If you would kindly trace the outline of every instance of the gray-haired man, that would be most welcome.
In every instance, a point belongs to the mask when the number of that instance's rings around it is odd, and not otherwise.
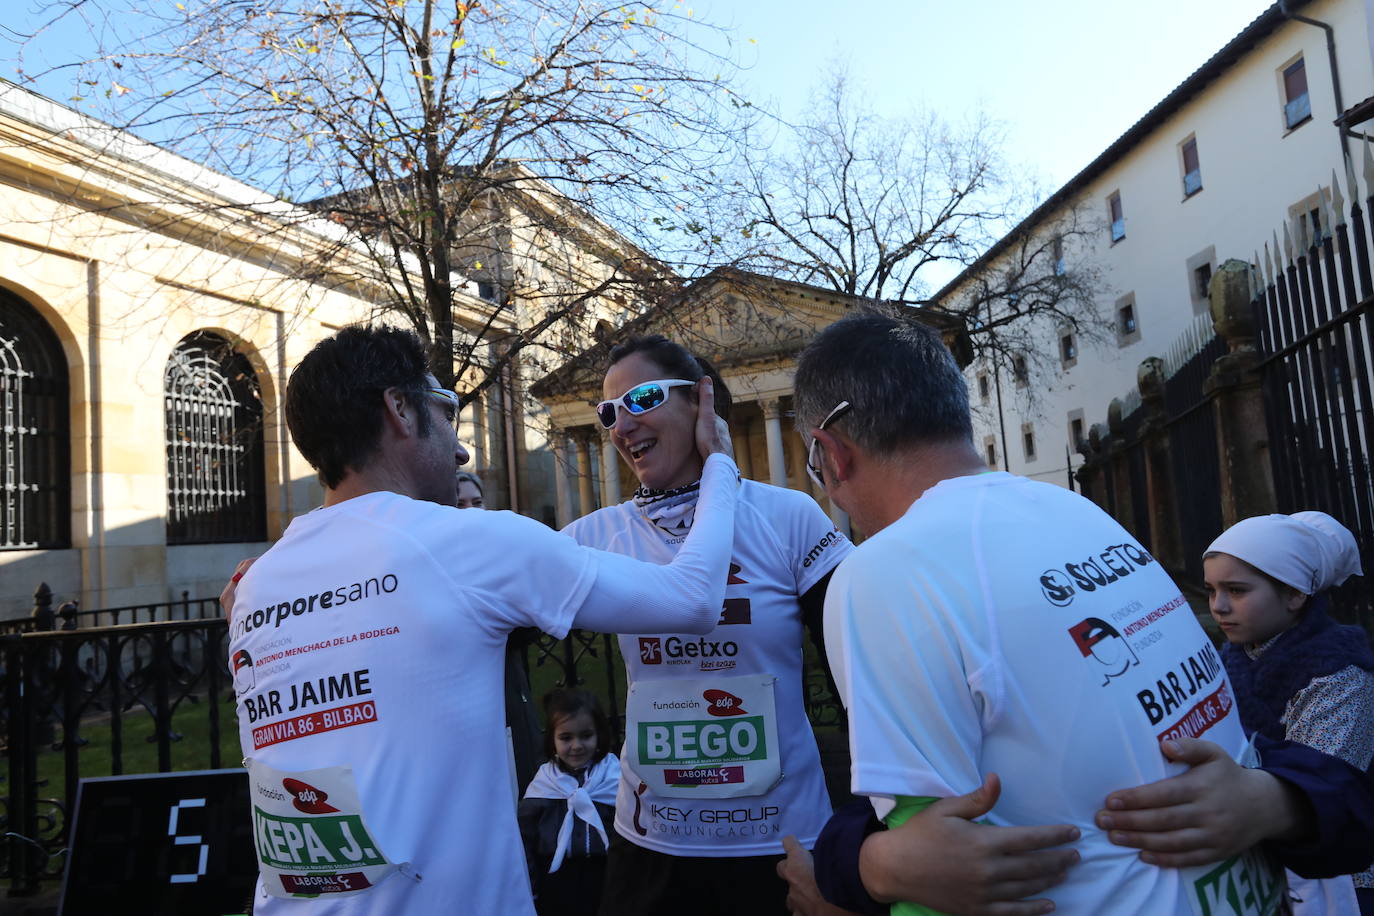
[[[1299,834],[1312,817],[1298,793],[1270,774],[1229,764],[1246,746],[1232,697],[1213,648],[1167,575],[1131,536],[1092,504],[1067,490],[988,470],[972,442],[966,387],[959,369],[935,333],[914,321],[857,313],[824,330],[802,355],[795,382],[797,425],[809,442],[808,467],[868,538],[837,571],[826,602],[829,655],[850,716],[853,786],[895,830],[865,840],[860,866],[870,894],[958,912],[1042,913],[1056,905],[1072,912],[1100,911],[1182,913],[1229,881],[1250,887],[1265,913],[1282,899],[1282,880],[1250,847],[1265,837]],[[1215,771],[1223,768],[1229,805],[1226,823],[1162,824],[1099,809],[1117,787],[1168,778],[1179,770],[1159,753],[1161,740]],[[1150,838],[1109,836],[1103,816],[1131,829],[1193,828],[1194,836],[1152,848],[1195,853],[1193,858],[1157,855],[1160,863],[1191,867],[1158,869],[1114,839],[1151,849]],[[1071,851],[1044,848],[1076,836],[1083,861],[1042,899],[986,910],[990,900],[1015,900],[1047,889],[1073,860]],[[995,801],[987,820],[1024,840],[998,846],[996,829],[950,823]],[[954,842],[968,841],[981,857],[973,866]],[[1006,779],[1000,798],[986,783],[995,771]],[[1198,819],[1206,806],[1194,805],[1177,816]],[[984,787],[980,806],[964,795]]]

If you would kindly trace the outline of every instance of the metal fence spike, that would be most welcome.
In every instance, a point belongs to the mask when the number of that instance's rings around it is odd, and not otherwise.
[[[1347,189],[1352,209],[1358,207],[1359,197],[1359,193],[1353,160],[1354,158],[1346,155],[1344,165],[1347,182]]]
[[[1340,191],[1336,173],[1333,168],[1330,201],[1330,209],[1334,211],[1335,217],[1328,225],[1335,226],[1346,226],[1346,219],[1344,211],[1344,200]]]
[[[1336,224],[1332,216],[1329,196],[1319,185],[1317,193],[1321,224],[1320,228],[1325,236],[1329,236],[1332,228]],[[1319,240],[1315,232],[1312,238],[1312,245],[1319,245]],[[1333,183],[1333,190],[1336,188]]]
[[[1367,135],[1362,145],[1363,155],[1363,173],[1365,180],[1366,189],[1374,189],[1374,150],[1371,149],[1371,142]]]

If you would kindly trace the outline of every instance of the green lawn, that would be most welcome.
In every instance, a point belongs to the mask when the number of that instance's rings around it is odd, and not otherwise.
[[[172,729],[183,737],[170,745],[171,767],[173,771],[211,769],[209,706],[203,699],[197,703],[183,701],[173,716]],[[158,772],[157,742],[149,740],[153,734],[153,720],[142,707],[136,707],[122,714],[122,753],[123,775]],[[111,731],[108,716],[88,720],[80,729],[79,736],[87,741],[78,751],[79,777],[114,776]],[[226,691],[219,705],[221,768],[240,767],[242,755],[239,746],[235,706],[231,692]],[[38,757],[38,777],[47,781],[47,794],[61,791],[65,772],[64,752],[44,746]],[[58,728],[55,739],[60,741],[61,735]]]

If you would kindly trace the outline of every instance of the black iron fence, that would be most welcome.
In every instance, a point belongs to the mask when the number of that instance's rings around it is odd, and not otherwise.
[[[227,626],[212,598],[86,612],[51,610],[52,592],[44,585],[38,589],[33,617],[5,623],[11,630],[0,636],[0,680],[7,698],[0,716],[6,762],[0,806],[0,880],[8,880],[11,894],[28,894],[61,877],[78,780],[83,777],[233,766],[239,762],[231,680],[227,665]],[[525,648],[534,697],[553,687],[580,686],[599,694],[612,717],[615,744],[624,737],[625,668],[614,636],[575,629],[562,641],[541,633]],[[833,728],[842,722],[842,713],[816,652],[807,652],[806,685],[807,711],[816,727]],[[93,621],[151,618],[105,626],[90,626]]]
[[[1325,511],[1354,532],[1369,576],[1353,578],[1333,596],[1333,616],[1374,631],[1374,451],[1374,195],[1360,196],[1352,168],[1345,177],[1351,203],[1346,208],[1338,182],[1320,191],[1318,208],[1294,216],[1250,262],[1228,261],[1212,279],[1213,312],[1162,360],[1146,360],[1139,373],[1142,386],[1152,378],[1153,397],[1136,391],[1145,421],[1133,426],[1117,406],[1115,422],[1096,427],[1080,477],[1088,494],[1143,539],[1161,540],[1183,585],[1201,581],[1201,552],[1229,521],[1267,512]],[[1365,144],[1365,188],[1374,188],[1374,149]]]
[[[109,626],[175,620],[203,620],[220,617],[218,598],[191,599],[184,590],[180,601],[142,604],[82,611],[76,601],[63,602],[53,609],[54,594],[46,583],[41,583],[34,593],[34,607],[31,616],[0,621],[0,635],[59,630],[71,630],[80,627]]]
[[[1165,560],[1182,582],[1201,586],[1201,553],[1223,528],[1221,505],[1217,496],[1219,485],[1217,434],[1212,402],[1205,385],[1215,363],[1226,351],[1226,341],[1216,334],[1207,320],[1196,321],[1166,350],[1164,358],[1145,362],[1139,386],[1108,410],[1109,422],[1095,426],[1086,448],[1086,462],[1078,477],[1084,493],[1117,519],[1149,550],[1157,550],[1157,536],[1169,535],[1177,546]],[[1154,452],[1154,461],[1164,460],[1168,468],[1154,468],[1156,478],[1163,474],[1185,486],[1163,488],[1151,486],[1151,439],[1164,439]],[[1163,519],[1172,531],[1155,532],[1156,519]],[[1157,503],[1168,500],[1163,512]]]
[[[1370,308],[1374,301],[1371,254],[1373,196],[1361,208],[1353,171],[1346,175],[1352,204],[1346,211],[1337,182],[1324,192],[1319,221],[1305,215],[1284,226],[1282,248],[1277,234],[1258,265],[1261,280],[1252,305],[1263,360],[1260,364],[1277,511],[1288,513],[1309,509],[1325,510],[1355,532],[1368,573],[1374,556],[1374,500],[1369,463],[1374,407],[1371,397],[1371,343],[1374,339]],[[1357,577],[1335,595],[1333,614],[1374,630],[1374,576]],[[1366,180],[1374,179],[1374,165],[1366,151]]]
[[[1164,384],[1163,400],[1174,481],[1187,484],[1174,488],[1182,573],[1187,582],[1200,585],[1202,581],[1202,553],[1224,528],[1221,503],[1216,423],[1213,405],[1204,388],[1213,366],[1226,351],[1226,341],[1213,334],[1195,353],[1181,362]]]
[[[230,683],[225,654],[226,624],[220,620],[183,620],[4,635],[0,637],[5,703],[3,730],[7,763],[2,824],[6,842],[0,862],[0,879],[8,879],[13,894],[33,893],[41,882],[60,878],[69,831],[68,817],[81,776],[222,767],[221,731],[234,729],[221,707]],[[194,727],[199,740],[183,743],[179,730]]]

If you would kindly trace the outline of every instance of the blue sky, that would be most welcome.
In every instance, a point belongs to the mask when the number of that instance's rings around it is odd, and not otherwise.
[[[980,110],[1002,123],[1006,136],[1006,157],[1013,166],[1036,177],[1043,194],[1062,185],[1268,6],[1266,0],[909,0],[701,0],[694,5],[693,15],[726,28],[741,63],[740,90],[789,120],[801,117],[810,94],[835,62],[843,62],[877,113],[896,117],[923,105],[955,121]],[[0,72],[13,76],[13,31],[24,32],[45,20],[46,0],[11,0],[0,20]],[[90,41],[73,19],[63,31],[29,53],[28,68],[31,72]],[[71,93],[67,83],[52,79],[37,88],[62,101]],[[82,11],[98,19],[101,0],[88,0]],[[678,0],[679,8],[693,6],[691,0]]]
[[[835,2],[773,0],[702,0],[696,12],[711,21],[733,25],[744,59],[753,63],[743,76],[748,91],[775,102],[784,117],[797,117],[828,60],[841,59],[868,90],[870,101],[881,114],[899,115],[916,105],[928,106],[955,120],[971,109],[983,109],[1007,126],[1010,160],[1033,168],[1051,191],[1064,183],[1268,6],[1267,0],[916,0],[847,0]]]
[[[1010,159],[1035,171],[1050,190],[1062,184],[1269,5],[1265,0],[847,0],[699,0],[693,13],[730,29],[745,70],[741,73],[744,91],[793,119],[803,111],[808,95],[831,61],[844,61],[879,113],[896,116],[922,104],[956,120],[971,110],[983,109],[1007,127]],[[14,73],[7,30],[25,31],[43,20],[44,0],[11,0],[0,20],[0,58],[6,77]],[[66,96],[65,87],[54,84],[42,87],[60,100]],[[80,37],[64,36],[55,46],[72,49]]]

